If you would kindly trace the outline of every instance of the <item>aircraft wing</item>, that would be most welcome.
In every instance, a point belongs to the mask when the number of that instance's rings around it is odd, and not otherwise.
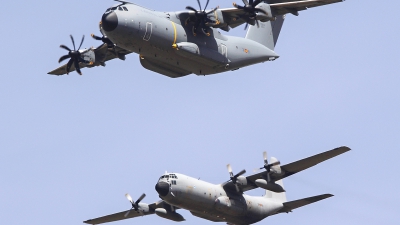
[[[271,181],[277,181],[309,168],[329,159],[337,156],[351,150],[350,148],[344,146],[338,148],[315,155],[304,159],[281,166],[281,173],[279,174],[272,172],[270,173]],[[264,172],[259,173],[246,177],[247,181],[247,185],[241,185],[240,188],[243,192],[258,188],[258,186],[254,183],[258,179],[265,179],[267,176],[267,171],[262,171]]]
[[[290,13],[298,15],[298,11],[306,10],[308,8],[316,7],[325,5],[345,1],[343,0],[266,0],[265,2],[270,5],[271,9],[275,16]],[[224,22],[232,28],[234,28],[246,22],[245,18],[249,14],[240,9],[234,8],[227,8],[225,9],[221,9],[222,14],[224,19]],[[214,26],[217,27],[219,26]]]
[[[116,58],[119,58],[123,60],[125,59],[125,55],[130,54],[131,52],[117,46],[115,46],[115,52],[114,49],[109,49],[107,45],[108,44],[103,44],[96,48],[92,48],[82,51],[81,53],[83,57],[91,55],[93,57],[90,57],[95,59],[92,64],[80,63],[80,67],[83,68],[91,68],[97,66],[101,66],[99,65],[105,66],[105,62]],[[48,74],[53,75],[62,75],[66,74],[66,63],[58,68],[48,73]],[[72,64],[70,71],[70,72],[75,71],[75,66]]]
[[[300,11],[305,10],[309,8],[321,6],[340,2],[345,1],[343,0],[267,0],[267,3],[270,4],[272,10],[274,11],[275,15],[282,15],[287,13],[291,13],[295,15],[298,15],[298,11]]]
[[[148,205],[148,210],[144,210],[139,212],[134,211],[136,210],[131,210],[131,211],[125,218],[125,215],[129,210],[116,213],[93,219],[90,219],[83,222],[87,224],[92,224],[92,225],[105,223],[117,221],[142,216],[150,215],[155,213],[155,209],[160,208],[167,208],[165,207],[171,208],[171,206],[162,200],[158,201],[158,202]]]

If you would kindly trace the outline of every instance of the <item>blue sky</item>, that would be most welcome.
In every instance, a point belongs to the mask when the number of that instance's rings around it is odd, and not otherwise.
[[[273,216],[259,223],[304,224],[398,224],[399,182],[400,106],[399,45],[398,2],[384,3],[350,0],[343,3],[311,9],[300,13],[299,17],[288,15],[275,51],[282,56],[278,60],[222,74],[203,77],[194,75],[173,79],[148,71],[141,67],[137,54],[128,55],[126,62],[114,60],[104,68],[84,69],[82,77],[74,73],[68,76],[50,76],[46,73],[59,66],[56,60],[66,53],[59,45],[71,46],[69,34],[79,40],[82,34],[86,34],[85,47],[96,46],[100,43],[90,38],[91,33],[99,34],[98,23],[104,10],[114,1],[38,1],[21,2],[3,1],[1,44],[2,43],[0,89],[0,216],[5,224],[57,224],[62,225],[81,224],[83,220],[129,209],[129,203],[124,196],[127,191],[135,198],[144,192],[148,195],[143,202],[151,203],[159,199],[154,187],[159,176],[166,171],[182,173],[215,183],[222,183],[229,178],[225,165],[230,162],[235,172],[245,169],[251,174],[253,168],[262,166],[262,152],[266,150],[284,164],[344,145],[351,147],[352,151],[284,180],[289,201],[325,193],[332,193],[336,197],[296,210],[292,213]],[[189,5],[196,6],[196,1],[179,1],[171,0],[160,2],[137,0],[138,4],[160,11],[179,11]],[[119,225],[130,224],[174,224],[155,215],[113,223]],[[193,216],[188,212],[179,210],[186,219],[185,224],[212,224]],[[231,1],[213,0],[209,6],[231,7]],[[241,27],[231,31],[229,35],[244,36],[245,31]],[[262,189],[249,194],[263,195]]]

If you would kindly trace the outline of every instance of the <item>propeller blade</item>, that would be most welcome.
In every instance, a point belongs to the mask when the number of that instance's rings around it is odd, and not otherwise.
[[[263,153],[264,164],[267,165],[268,164],[268,160],[267,153],[265,150]]]
[[[126,193],[125,196],[133,205],[133,202],[132,197],[128,194],[130,193]]]
[[[72,41],[74,48],[74,52],[76,50],[75,45],[74,39],[72,35],[70,35],[70,37]]]
[[[96,40],[102,40],[102,38],[93,34],[90,35]]]
[[[240,190],[237,184],[235,184],[236,191],[239,192],[240,192]]]
[[[205,14],[207,14],[208,15],[213,13],[219,8],[217,7],[215,8],[209,12]]]
[[[202,10],[200,0],[197,0],[200,10],[201,12]],[[196,9],[196,11],[197,11],[197,10]]]
[[[79,64],[78,59],[74,59],[74,65],[76,70],[78,74],[82,75]]]
[[[73,51],[71,49],[64,45],[60,45],[60,48],[62,48],[68,51]]]
[[[146,195],[146,194],[143,193],[135,203],[136,204],[140,203]]]
[[[261,3],[261,0],[256,0],[252,3],[249,3],[254,7]]]
[[[227,167],[229,174],[230,172],[231,177],[233,177],[232,168],[230,164],[228,164]]]
[[[194,11],[197,13],[197,10],[190,6],[187,6],[186,9]]]
[[[267,15],[269,14],[264,10],[260,8],[254,8],[254,12],[261,12]]]
[[[131,210],[129,210],[125,213],[124,217],[127,217],[129,214]]]
[[[233,6],[239,9],[244,9],[245,7],[239,5],[235,5]]]
[[[80,45],[78,49],[78,51],[81,47],[83,43],[85,36],[83,35]]]
[[[238,177],[246,173],[246,170],[242,169],[244,170],[240,171],[237,175],[234,176],[237,177]]]
[[[280,161],[275,161],[277,162],[274,162],[268,165],[274,166],[279,165],[280,165]]]
[[[61,57],[60,58],[58,62],[60,63],[66,59],[70,58],[70,56],[69,55],[65,55]]]
[[[249,2],[246,0],[242,0],[245,5],[249,5]]]
[[[210,0],[207,0],[206,6],[205,6],[204,11],[205,13],[205,11],[208,6]]]
[[[70,71],[70,69],[74,61],[75,60],[71,58],[68,62],[67,65],[66,69],[67,75]]]

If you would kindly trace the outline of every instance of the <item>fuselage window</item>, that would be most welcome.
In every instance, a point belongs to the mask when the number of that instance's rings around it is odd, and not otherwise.
[[[125,7],[121,7],[125,10],[123,11],[127,11],[129,10]]]

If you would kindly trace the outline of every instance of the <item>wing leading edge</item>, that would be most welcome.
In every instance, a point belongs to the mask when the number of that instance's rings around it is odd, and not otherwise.
[[[137,212],[133,210],[126,216],[125,216],[128,212],[129,210],[124,211],[113,214],[108,215],[84,221],[84,223],[93,225],[117,221],[132,218],[149,215],[154,214],[157,208],[161,208],[170,209],[172,206],[168,204],[162,200],[158,201],[158,202],[150,204],[149,205],[140,203],[140,207],[139,212]],[[173,208],[177,209],[176,207]]]
[[[289,13],[293,14],[297,16],[299,11],[308,10],[306,9],[311,8],[331,4],[345,1],[343,0],[267,0],[266,3],[270,6],[274,16],[283,15]],[[245,18],[246,12],[240,9],[234,8],[227,8],[220,10],[222,14],[227,25],[229,25],[232,29],[246,22]],[[214,27],[220,28],[218,25]]]

